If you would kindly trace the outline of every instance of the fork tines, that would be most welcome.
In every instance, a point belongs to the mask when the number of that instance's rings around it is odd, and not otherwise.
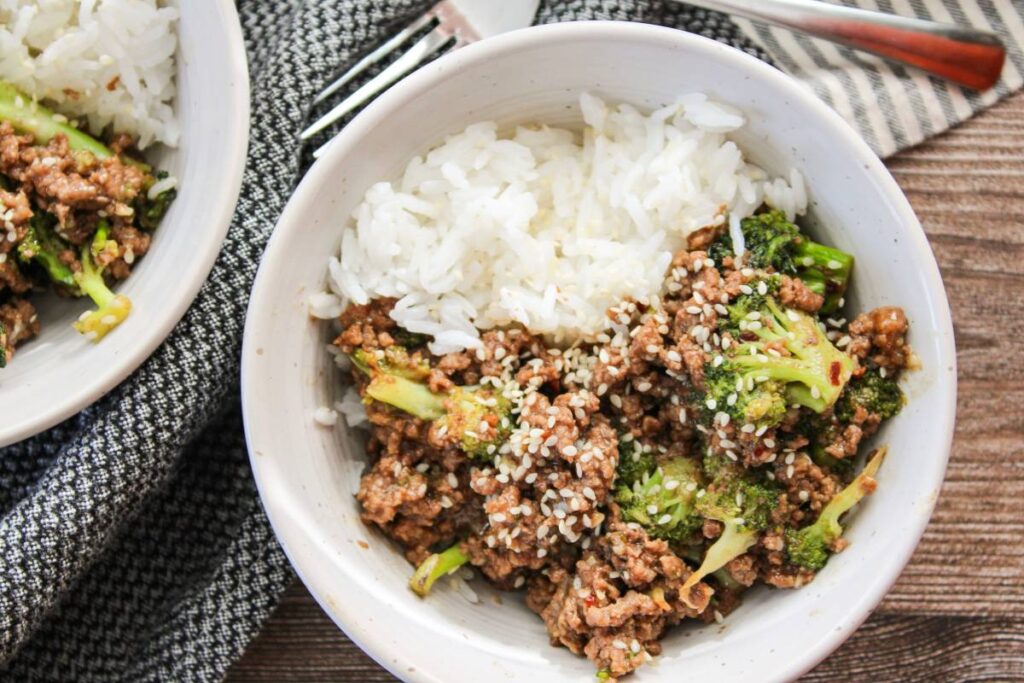
[[[421,16],[364,57],[323,90],[316,98],[314,103],[320,103],[341,89],[369,67],[395,51],[406,41],[429,26],[434,27],[376,76],[361,86],[300,134],[301,140],[307,140],[359,107],[435,55],[459,47],[479,39],[478,35],[448,0],[442,0]],[[322,151],[323,146],[313,154],[318,157]]]

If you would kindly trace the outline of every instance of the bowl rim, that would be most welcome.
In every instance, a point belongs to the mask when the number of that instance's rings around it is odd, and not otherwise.
[[[276,518],[269,500],[276,485],[263,473],[255,435],[259,430],[256,403],[251,398],[259,320],[275,293],[268,274],[275,260],[283,258],[294,233],[301,229],[302,206],[316,199],[317,189],[329,180],[337,160],[344,156],[347,147],[381,120],[463,64],[484,61],[494,52],[528,51],[535,44],[563,39],[672,41],[742,67],[754,77],[766,79],[815,112],[825,125],[842,138],[865,172],[877,182],[881,193],[891,198],[909,238],[901,247],[913,251],[926,283],[927,297],[938,324],[940,356],[948,368],[938,374],[934,390],[947,393],[940,414],[933,415],[936,424],[945,424],[941,466],[934,469],[934,481],[928,482],[936,494],[930,497],[925,513],[916,517],[871,590],[864,593],[843,623],[820,638],[800,659],[789,661],[763,680],[793,680],[811,670],[844,642],[871,614],[899,577],[918,544],[931,517],[951,454],[955,421],[957,381],[953,325],[945,289],[927,237],[906,196],[877,155],[842,117],[789,75],[740,50],[705,37],[664,26],[621,21],[573,21],[523,28],[466,46],[405,77],[359,113],[330,144],[297,187],[282,213],[262,258],[250,300],[243,343],[241,380],[243,419],[250,462],[260,497],[274,532],[300,580],[332,621],[377,663],[402,680],[431,683],[444,680],[393,648],[378,630],[359,627],[362,615],[343,601],[330,598],[324,581],[313,581],[304,570],[287,535],[285,520]]]
[[[224,37],[226,66],[231,74],[232,87],[224,89],[221,107],[233,113],[233,121],[226,134],[225,148],[240,152],[225,157],[222,191],[215,200],[215,208],[205,219],[216,239],[209,239],[202,248],[196,250],[193,262],[201,264],[190,281],[183,285],[179,296],[162,306],[163,316],[138,336],[127,354],[119,355],[109,364],[108,369],[75,386],[53,403],[49,410],[40,411],[16,422],[0,425],[0,447],[15,443],[40,433],[90,406],[132,374],[163,342],[188,310],[210,273],[223,245],[240,191],[245,162],[250,122],[250,91],[248,65],[241,26],[233,0],[214,0],[218,13],[223,16],[226,30]]]

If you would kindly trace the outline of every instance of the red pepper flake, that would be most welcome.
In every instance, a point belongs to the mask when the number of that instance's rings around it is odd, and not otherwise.
[[[830,380],[833,386],[839,386],[840,384],[841,364],[837,361],[833,361],[830,366]]]
[[[757,340],[758,338],[756,334],[749,331],[745,331],[740,334],[740,338],[744,341],[752,342]]]
[[[592,607],[597,604],[597,599],[594,594],[590,594],[584,599],[584,603],[586,607]]]

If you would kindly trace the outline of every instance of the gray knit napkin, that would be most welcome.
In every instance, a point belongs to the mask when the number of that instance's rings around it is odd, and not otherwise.
[[[307,164],[296,140],[314,94],[342,67],[430,4],[428,0],[239,0],[252,80],[252,134],[240,202],[221,255],[194,304],[168,339],[135,374],[97,404],[52,430],[0,451],[0,679],[16,681],[219,681],[265,620],[293,576],[259,504],[246,457],[239,408],[239,356],[247,297],[265,243],[279,214]],[[825,99],[849,114],[878,151],[887,152],[942,130],[1020,84],[1021,52],[1015,51],[1015,69],[992,95],[978,97],[932,82],[941,117],[930,106],[934,95],[913,90],[914,77],[840,51],[847,63],[867,65],[855,74],[845,61],[834,67],[805,45],[803,57],[773,33],[745,24],[743,31],[723,16],[659,0],[546,0],[537,21],[601,18],[653,22],[701,33],[791,69]],[[976,6],[989,23],[1020,27],[997,0],[890,0],[896,7],[926,14],[941,4],[958,20],[957,7]],[[872,106],[871,96],[884,104],[860,123]]]

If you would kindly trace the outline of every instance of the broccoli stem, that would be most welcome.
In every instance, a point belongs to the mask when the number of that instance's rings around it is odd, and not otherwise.
[[[746,552],[756,541],[758,532],[734,521],[730,521],[725,523],[723,532],[707,551],[700,567],[689,576],[680,589],[681,595],[686,602],[690,589],[706,576],[722,568],[730,561]]]
[[[32,134],[38,144],[45,144],[58,134],[63,134],[67,137],[69,145],[72,150],[89,152],[99,159],[105,159],[115,155],[110,149],[91,136],[55,118],[55,114],[19,91],[11,84],[0,81],[0,120],[7,121],[19,132]]]
[[[371,398],[395,407],[426,421],[433,421],[445,416],[445,397],[431,392],[428,386],[420,382],[414,381],[396,372],[374,372],[361,350],[352,356],[353,364],[361,371],[372,378],[365,391]]]
[[[828,559],[830,546],[841,537],[843,531],[839,518],[853,507],[866,495],[872,492],[875,486],[874,478],[886,454],[886,449],[883,447],[878,449],[855,479],[831,500],[821,512],[817,520],[812,524],[797,531],[788,531],[786,535],[787,543],[787,556],[790,562],[796,565],[817,571],[824,567]]]
[[[830,535],[834,541],[841,535],[842,529],[839,523],[839,518],[853,507],[866,495],[874,490],[873,480],[881,465],[886,453],[886,448],[882,447],[878,449],[855,479],[830,501],[821,512],[817,523],[821,523],[830,530]]]
[[[82,271],[74,275],[77,287],[97,305],[97,310],[85,313],[74,324],[74,328],[92,341],[99,341],[128,317],[132,307],[131,301],[123,295],[115,295],[108,287],[103,276],[103,269],[96,265],[93,254],[111,248],[111,242],[108,238],[109,226],[105,221],[101,221],[91,244],[84,245],[81,254]]]
[[[456,570],[471,559],[462,550],[458,543],[440,553],[436,553],[431,555],[419,565],[410,580],[409,585],[413,592],[422,597],[426,596],[435,582],[440,578]]]

